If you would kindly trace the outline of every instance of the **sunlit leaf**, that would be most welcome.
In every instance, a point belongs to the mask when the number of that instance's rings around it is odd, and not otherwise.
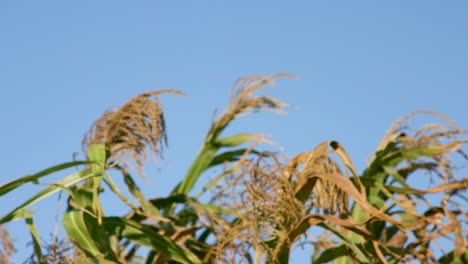
[[[23,211],[23,216],[26,222],[28,228],[32,237],[35,255],[37,259],[38,259],[40,263],[44,263],[44,261],[42,258],[42,248],[39,235],[37,231],[37,229],[34,223],[32,215],[33,215],[32,212],[28,211]]]
[[[76,244],[90,256],[94,257],[103,256],[99,249],[94,240],[90,234],[87,226],[84,219],[84,212],[79,210],[74,210],[65,213],[62,218],[63,224],[66,231],[68,235]]]
[[[73,167],[81,165],[85,165],[93,163],[94,162],[88,161],[76,161],[74,162],[65,163],[55,166],[51,167],[47,169],[33,175],[28,175],[23,177],[1,185],[0,188],[0,196],[2,196],[7,193],[26,183],[33,182],[31,183],[39,184],[38,180],[43,177],[59,171],[62,170]]]
[[[2,224],[16,219],[22,217],[22,216],[19,212],[25,208],[61,190],[61,187],[57,187],[60,186],[68,187],[82,181],[90,178],[95,175],[88,170],[84,170],[73,174],[68,176],[49,186],[38,193],[16,208],[5,216],[0,219],[0,224]]]
[[[148,247],[156,251],[161,253],[170,258],[181,263],[202,263],[192,252],[176,244],[171,240],[169,238],[159,234],[147,226],[138,223],[134,221],[116,217],[107,217],[103,219],[103,224],[109,233],[128,238],[129,239],[137,243]]]

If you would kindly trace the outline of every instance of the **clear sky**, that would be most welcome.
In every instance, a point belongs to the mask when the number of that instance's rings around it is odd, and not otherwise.
[[[6,0],[0,2],[0,87],[3,99],[0,105],[2,149],[0,153],[1,169],[0,183],[70,160],[74,152],[81,152],[81,139],[93,121],[109,106],[120,105],[138,93],[160,89],[180,89],[188,96],[161,95],[168,124],[169,144],[164,163],[150,165],[148,178],[155,184],[144,188],[149,197],[166,195],[182,177],[196,153],[212,119],[214,109],[222,110],[227,103],[231,84],[239,77],[257,73],[268,75],[284,72],[299,76],[298,80],[280,79],[268,94],[298,107],[290,110],[286,117],[265,113],[240,120],[230,131],[261,132],[271,134],[270,139],[281,144],[289,155],[309,150],[325,140],[339,140],[344,146],[360,171],[389,126],[400,117],[412,111],[425,109],[439,112],[453,118],[462,128],[468,128],[467,107],[468,89],[468,0],[321,1],[312,0],[296,1],[224,1],[218,0],[182,1],[124,1],[118,0],[42,1]],[[34,207],[41,236],[47,239],[53,230],[57,197],[53,197]],[[16,262],[21,263],[32,250],[23,251],[28,238],[26,227],[22,221],[9,225],[18,249]],[[0,198],[0,215],[13,208],[14,204],[32,195],[37,187]],[[117,205],[112,212],[122,214],[127,210]],[[292,261],[301,264],[301,255]]]

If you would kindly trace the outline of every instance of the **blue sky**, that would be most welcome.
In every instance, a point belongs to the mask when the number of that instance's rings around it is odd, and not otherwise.
[[[283,72],[299,76],[298,80],[282,79],[271,90],[268,94],[298,107],[290,110],[286,117],[266,113],[242,119],[229,129],[231,133],[241,131],[271,134],[270,139],[281,144],[288,155],[310,150],[325,140],[337,140],[342,143],[359,169],[363,169],[368,158],[390,125],[400,117],[412,111],[425,109],[439,112],[453,118],[462,128],[467,128],[466,103],[468,96],[468,2],[460,0],[440,1],[425,0],[403,1],[214,1],[53,1],[1,1],[0,6],[0,87],[3,96],[0,113],[3,123],[0,133],[3,149],[0,153],[2,173],[0,182],[5,182],[59,163],[70,161],[74,152],[81,152],[81,139],[93,121],[109,106],[120,105],[138,93],[160,89],[180,89],[188,96],[161,95],[168,124],[169,144],[165,163],[149,164],[148,176],[154,185],[144,187],[148,196],[166,195],[180,179],[194,157],[212,120],[214,109],[222,110],[227,103],[231,84],[239,77],[257,73],[268,75]],[[45,239],[52,232],[57,198],[53,197],[35,207],[41,234]],[[25,260],[24,246],[28,239],[26,226],[20,222],[9,225],[19,249],[16,261]],[[23,200],[39,189],[33,187],[1,198],[0,214],[4,214],[16,201]],[[124,213],[126,209],[116,206],[115,213]]]

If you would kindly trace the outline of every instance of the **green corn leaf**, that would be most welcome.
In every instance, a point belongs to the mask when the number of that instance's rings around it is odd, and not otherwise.
[[[118,187],[106,171],[103,172],[105,173],[103,173],[105,181],[113,192],[120,198],[123,202],[134,210],[138,210],[138,207],[130,202],[122,193]]]
[[[37,260],[38,258],[39,263],[45,263],[43,259],[42,258],[42,250],[41,252],[42,247],[40,242],[40,238],[37,231],[36,227],[33,221],[32,214],[32,213],[33,212],[24,210],[23,212],[23,216],[25,219],[28,228],[31,234],[33,242],[34,250]]]
[[[381,150],[376,153],[374,158],[368,167],[364,172],[362,176],[364,176],[361,178],[364,178],[369,175],[373,175],[381,171],[383,165],[386,165],[383,160],[384,160],[386,156],[393,152],[397,151],[397,144],[394,142],[389,142],[386,147],[382,150]]]
[[[468,249],[458,258],[456,258],[454,263],[457,264],[463,264],[468,263]]]
[[[88,147],[88,158],[90,161],[94,161],[94,162],[91,166],[91,167],[94,172],[101,171],[105,168],[105,163],[107,159],[110,155],[110,151],[108,146],[105,142],[100,144],[93,144]]]
[[[395,181],[399,183],[405,187],[409,187],[409,186],[406,182],[405,178],[401,175],[400,174],[394,167],[390,166],[384,166],[382,167],[385,172],[393,177]]]
[[[385,207],[385,201],[381,196],[381,191],[380,186],[386,177],[387,174],[383,173],[377,173],[377,174],[373,176],[374,180],[372,181],[373,185],[369,186],[368,196],[367,198],[369,203],[379,209],[381,209],[384,205]]]
[[[73,194],[73,202],[78,206],[82,208],[92,209],[93,201],[93,195],[92,191],[82,185],[78,185],[71,188],[70,188]]]
[[[0,220],[0,224],[2,224],[22,217],[21,211],[27,207],[55,193],[59,191],[64,187],[68,187],[73,185],[81,181],[91,178],[91,177],[95,175],[88,170],[84,170],[73,174],[68,176],[49,186],[38,193],[19,206],[2,218]]]
[[[438,262],[442,264],[463,264],[468,263],[468,250],[464,250],[466,251],[458,258],[455,258],[454,253],[454,251],[452,251],[446,254],[438,259]]]
[[[203,263],[192,252],[178,245],[173,241],[167,237],[160,234],[155,231],[148,226],[126,219],[115,217],[105,217],[103,220],[103,225],[110,234],[114,234],[120,237],[124,237],[133,241],[136,243],[143,245],[172,259],[181,263]]]
[[[202,211],[206,212],[210,214],[235,214],[236,212],[235,210],[230,208],[217,206],[215,205],[209,204],[195,203],[197,202],[191,204],[197,211]]]
[[[110,156],[110,150],[108,144],[104,143],[94,144],[88,146],[88,160],[96,162],[91,165],[91,171],[97,175],[92,178],[87,182],[86,187],[91,189],[93,194],[92,201],[92,208],[94,213],[100,218],[104,215],[102,207],[100,202],[99,195],[99,191],[101,183],[103,179],[103,173],[105,173],[106,163],[107,158]]]
[[[219,138],[215,140],[215,144],[224,147],[235,147],[249,142],[256,141],[262,139],[262,136],[257,134],[245,133],[239,133],[237,134],[232,136],[221,138]]]
[[[311,177],[307,179],[307,180],[296,193],[295,196],[299,201],[303,202],[310,197],[312,190],[317,182],[318,179],[314,177]]]
[[[109,236],[101,224],[102,215],[99,214],[95,209],[94,192],[83,185],[77,185],[69,189],[72,193],[70,201],[70,205],[79,210],[70,210],[67,214],[63,216],[64,225],[69,235],[79,246],[81,248],[87,252],[88,256],[94,257],[96,248],[100,253],[100,261],[112,261],[113,263],[118,262],[117,254],[112,245],[112,240],[116,239]],[[90,238],[94,242],[92,243],[88,242]],[[65,221],[69,221],[66,224]]]
[[[155,259],[157,256],[157,252],[155,251],[151,251],[147,256],[145,264],[151,264],[155,263]]]
[[[184,194],[174,194],[164,198],[159,198],[151,199],[150,202],[155,206],[159,208],[166,208],[171,205],[175,203],[179,203],[183,204],[188,202],[189,200],[188,196]]]
[[[202,149],[190,168],[184,179],[174,190],[171,194],[178,194],[176,193],[187,194],[191,191],[201,174],[207,169],[212,162],[219,148],[213,145],[208,143]]]
[[[331,263],[336,264],[355,264],[356,262],[352,261],[354,260],[350,258],[352,257],[347,256],[343,256],[341,257],[340,257],[336,259],[335,258],[333,262]]]
[[[198,241],[202,243],[207,243],[205,242],[209,235],[213,233],[213,230],[209,228],[208,228],[199,236]]]
[[[224,152],[220,154],[213,158],[212,162],[210,163],[209,167],[212,167],[218,165],[223,164],[226,162],[230,162],[237,161],[249,150],[247,149],[240,149],[236,150]],[[259,156],[260,152],[253,150],[248,153],[250,153],[254,154]]]
[[[144,212],[145,212],[154,216],[158,217],[162,217],[160,213],[158,208],[147,199],[146,198],[134,181],[130,174],[126,173],[124,173],[124,181],[128,189],[133,196],[140,204]]]
[[[102,257],[103,255],[100,251],[89,231],[84,219],[84,212],[79,210],[74,210],[65,213],[62,218],[63,224],[66,231],[68,235],[80,248],[86,252],[89,257]]]
[[[318,258],[312,260],[312,264],[318,264],[327,263],[336,259],[347,255],[348,254],[348,250],[345,245],[340,245],[342,246],[332,247],[334,248],[329,248],[322,253]]]
[[[73,210],[64,214],[62,218],[64,227],[70,237],[81,249],[85,251],[88,257],[96,258],[101,263],[120,263],[114,250],[115,246],[111,245],[115,242],[116,238],[109,236],[104,227],[98,223],[98,219],[81,210]]]
[[[357,241],[353,241],[353,240],[346,237],[338,230],[334,227],[333,226],[326,223],[321,223],[317,225],[319,225],[330,231],[340,238],[342,243],[348,246],[350,250],[352,250],[360,263],[370,263],[370,261],[367,257],[367,254],[361,250]],[[338,261],[351,261],[350,263],[353,263],[352,262],[351,259],[346,260],[347,258]],[[354,232],[351,234],[355,234]]]
[[[442,264],[449,264],[454,263],[454,256],[453,256],[454,254],[452,250],[451,252],[445,255],[440,258],[439,258],[438,262]]]
[[[0,186],[0,197],[9,192],[24,184],[31,182],[37,184],[40,178],[64,169],[81,165],[90,164],[94,162],[88,161],[76,161],[74,162],[65,163],[55,166],[51,167],[33,175],[28,175],[18,179],[12,181],[8,183],[4,184]]]

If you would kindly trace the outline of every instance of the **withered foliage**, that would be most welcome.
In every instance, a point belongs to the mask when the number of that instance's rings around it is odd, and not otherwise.
[[[268,239],[277,237],[281,240],[288,239],[286,235],[291,226],[299,222],[305,214],[304,206],[294,197],[294,190],[286,175],[282,174],[282,167],[273,154],[266,152],[257,161],[243,160],[235,171],[227,177],[227,178],[212,202],[222,207],[234,209],[235,217],[222,217],[210,216],[213,222],[213,228],[217,235],[218,241],[216,249],[216,260],[225,263],[242,263],[242,260],[249,260],[249,254],[252,250],[262,255],[272,254],[274,250],[268,246]],[[274,162],[268,163],[272,157]]]
[[[387,241],[390,246],[403,248],[409,253],[402,257],[401,262],[410,263],[416,260],[422,263],[438,263],[435,250],[446,253],[444,248],[439,242],[441,238],[446,238],[445,243],[453,243],[453,255],[458,258],[468,251],[468,218],[467,205],[468,175],[466,171],[466,161],[468,157],[462,147],[466,145],[468,132],[459,128],[454,121],[443,115],[432,111],[418,111],[409,114],[397,121],[389,130],[377,150],[383,152],[385,147],[389,148],[389,143],[393,142],[393,149],[381,158],[401,155],[405,158],[392,173],[398,172],[397,176],[402,176],[409,182],[417,182],[419,186],[429,186],[424,190],[408,187],[406,193],[401,192],[395,195],[395,204],[405,211],[408,217],[405,222],[407,230],[412,232],[399,232]],[[428,115],[438,118],[444,122],[426,124],[417,129],[411,129],[412,118],[423,115]],[[398,182],[396,176],[390,183]],[[419,171],[423,173],[413,173]]]
[[[9,258],[13,255],[14,251],[12,240],[5,226],[0,225],[0,264],[6,264],[10,263]]]
[[[92,125],[83,140],[83,146],[85,151],[90,144],[105,143],[109,145],[112,155],[111,159],[131,165],[125,158],[126,157],[136,162],[137,166],[136,170],[141,176],[144,163],[151,156],[147,153],[154,155],[161,155],[161,150],[167,143],[166,126],[160,101],[157,95],[163,93],[176,93],[181,95],[185,95],[177,90],[161,90],[140,94],[126,102],[123,106],[110,108],[98,119]],[[145,151],[148,146],[149,151]]]
[[[460,129],[455,122],[443,115],[432,111],[417,111],[404,116],[391,127],[379,145],[377,151],[381,151],[391,142],[398,144],[397,152],[402,153],[409,151],[417,153],[418,150],[423,150],[427,152],[427,155],[410,157],[405,160],[406,164],[406,168],[421,168],[428,172],[434,173],[438,179],[445,183],[458,179],[454,173],[457,168],[453,158],[453,153],[457,153],[462,159],[468,159],[468,155],[460,148],[468,142],[466,138],[468,131]],[[416,116],[427,115],[437,117],[446,122],[448,124],[434,123],[426,124],[418,129],[411,128],[411,118]],[[429,178],[431,183],[437,178]],[[391,152],[390,155],[395,153]]]
[[[269,111],[279,114],[283,114],[287,113],[282,108],[290,106],[274,98],[262,96],[253,96],[255,92],[267,91],[262,89],[263,85],[268,84],[273,85],[275,80],[282,77],[297,78],[293,75],[287,74],[277,74],[269,77],[259,74],[254,75],[242,78],[235,82],[231,89],[229,104],[216,122],[212,126],[208,134],[209,136],[208,140],[217,137],[222,132],[225,127],[238,117],[261,111]]]
[[[242,159],[220,187],[212,202],[222,207],[232,208],[236,215],[235,219],[222,217],[210,216],[213,221],[213,228],[216,232],[218,240],[216,248],[216,262],[229,263],[238,263],[242,260],[251,262],[250,252],[255,252],[259,258],[270,263],[280,263],[284,251],[288,251],[292,244],[297,241],[314,222],[319,223],[325,221],[352,227],[358,225],[350,219],[346,219],[349,212],[348,203],[348,187],[342,184],[338,185],[333,182],[345,178],[339,165],[327,154],[334,153],[342,150],[337,142],[327,142],[317,147],[314,151],[302,153],[286,161],[279,161],[276,153],[264,152],[256,160]],[[332,145],[337,149],[330,151],[326,150],[328,145]],[[343,158],[347,159],[345,152],[339,152]],[[328,179],[326,175],[335,175],[335,178]]]
[[[282,114],[287,105],[275,99],[255,94],[266,84],[272,84],[277,77],[295,77],[286,73],[270,76],[256,75],[240,79],[233,86],[228,107],[212,125],[197,157],[185,177],[168,197],[147,200],[131,178],[127,169],[119,166],[129,191],[140,204],[135,206],[113,188],[121,200],[131,207],[132,212],[122,217],[111,217],[114,221],[103,221],[104,231],[112,243],[120,241],[114,257],[123,263],[138,259],[137,251],[141,247],[151,246],[146,263],[173,263],[177,261],[208,263],[287,263],[294,247],[305,241],[313,245],[313,263],[329,263],[339,253],[347,263],[448,263],[468,252],[467,234],[468,218],[466,193],[468,186],[468,176],[460,176],[460,164],[468,159],[462,148],[467,142],[467,131],[459,129],[454,122],[442,115],[428,111],[414,112],[399,120],[386,134],[365,170],[360,175],[342,145],[335,141],[325,141],[313,149],[288,158],[280,153],[256,150],[259,142],[271,143],[261,135],[242,133],[227,137],[220,137],[224,129],[237,117],[260,111],[270,111]],[[83,141],[84,147],[103,142],[109,146],[111,155],[109,166],[115,162],[132,166],[132,162],[136,163],[136,171],[142,175],[143,163],[152,155],[161,155],[161,150],[167,143],[165,123],[158,94],[164,92],[183,94],[175,89],[140,94],[119,107],[111,108],[95,121]],[[44,260],[48,263],[88,263],[90,254],[64,240],[53,240],[52,244],[45,246]],[[201,175],[208,169],[221,164],[225,166],[221,174],[203,188],[199,195],[191,197],[190,193]],[[427,114],[441,118],[446,124],[427,124],[414,130],[408,121],[421,114]],[[0,252],[0,263],[7,260],[13,249],[7,233],[0,227],[0,235],[4,250]],[[209,204],[202,203],[197,199],[208,190],[214,191]],[[321,234],[309,232],[313,226],[325,231]],[[98,256],[105,256],[110,251],[106,249]],[[123,224],[114,229],[113,223]],[[86,211],[88,218],[95,217]],[[448,247],[453,252],[444,252]]]
[[[50,241],[43,241],[43,246],[44,253],[39,261],[36,255],[32,254],[29,259],[24,262],[24,264],[37,264],[41,263],[54,264],[61,264],[65,263],[70,264],[88,264],[95,263],[90,259],[89,259],[81,249],[77,247],[67,238],[60,239],[53,235],[51,235]]]
[[[424,262],[436,262],[433,243],[440,237],[454,236],[454,255],[460,256],[467,247],[462,228],[466,221],[466,210],[455,197],[464,197],[467,185],[466,177],[460,180],[454,172],[456,163],[450,153],[457,152],[462,159],[468,158],[460,148],[467,142],[464,137],[467,131],[462,131],[449,119],[439,114],[427,111],[411,113],[394,124],[381,142],[373,159],[364,173],[359,175],[344,149],[338,142],[328,141],[318,145],[314,150],[299,154],[289,159],[280,160],[278,153],[265,152],[252,159],[245,153],[239,161],[225,173],[224,182],[213,197],[212,203],[233,213],[221,214],[204,210],[200,220],[215,232],[216,242],[211,251],[203,256],[215,262],[228,263],[252,263],[259,260],[270,263],[283,263],[288,257],[293,246],[301,237],[308,236],[309,227],[320,225],[328,226],[327,235],[333,230],[347,236],[354,232],[360,244],[370,244],[363,249],[365,254],[372,255],[378,263],[387,263],[388,258],[396,258],[404,262],[418,260]],[[123,161],[120,157],[125,156],[135,160],[140,169],[147,156],[145,145],[154,153],[158,153],[166,141],[164,120],[156,92],[138,95],[121,107],[107,112],[94,123],[85,140],[85,145],[107,141],[116,160]],[[269,77],[256,75],[241,79],[234,84],[229,104],[218,120],[214,122],[208,134],[207,142],[217,139],[225,127],[237,117],[258,111],[273,111],[281,114],[286,104],[272,98],[252,95],[265,84],[271,84],[278,77],[294,77],[285,73]],[[417,114],[432,114],[447,121],[448,125],[428,124],[416,130],[410,130],[407,120]],[[423,177],[418,171],[424,172],[429,176],[423,180],[431,187],[419,191],[406,184],[410,176]],[[311,243],[316,245],[315,253],[325,253],[329,249],[340,246],[338,240],[329,239],[325,244],[312,237]],[[375,223],[385,223],[395,229],[392,234],[375,234]],[[438,193],[444,195],[439,204],[435,204],[424,195]],[[425,206],[424,212],[415,212],[422,202]],[[348,254],[358,261],[363,261],[350,250]],[[256,142],[269,142],[259,135]],[[402,217],[398,210],[402,210],[406,216]],[[382,172],[384,177],[376,180]],[[398,247],[405,250],[391,250]]]
[[[466,131],[459,130],[452,121],[438,114],[424,111],[412,113],[398,122],[390,130],[381,143],[376,156],[362,176],[358,176],[353,164],[340,144],[332,141],[322,143],[312,151],[302,153],[288,160],[278,161],[278,155],[269,152],[263,153],[256,159],[242,159],[220,186],[212,202],[222,207],[234,209],[235,217],[210,216],[218,241],[215,252],[215,262],[230,263],[253,263],[253,258],[269,263],[284,263],[284,254],[289,255],[292,246],[301,236],[308,235],[307,230],[314,225],[325,224],[335,228],[342,234],[356,233],[362,244],[370,243],[370,249],[363,248],[369,256],[373,255],[378,263],[386,263],[391,258],[407,263],[414,261],[438,263],[434,249],[443,250],[436,240],[442,237],[453,239],[454,256],[459,257],[468,250],[466,238],[467,213],[466,208],[468,180],[465,175],[462,180],[455,172],[456,168],[452,153],[458,153],[463,160],[467,157],[461,148],[468,141],[464,138]],[[421,113],[434,114],[448,121],[450,126],[430,124],[409,133],[405,125],[408,118]],[[319,246],[315,252],[322,252],[340,246],[339,242],[327,240],[326,246],[313,238],[312,243]],[[430,186],[424,190],[418,190],[406,184],[410,177],[425,177],[419,170],[430,176],[418,182],[418,186]],[[377,234],[373,230],[377,224],[386,222],[392,233]],[[380,173],[387,173],[377,191],[370,179]],[[437,201],[425,195],[438,193],[442,197]],[[358,206],[362,209],[361,214],[353,214],[352,209]],[[403,181],[395,185],[396,179]]]

